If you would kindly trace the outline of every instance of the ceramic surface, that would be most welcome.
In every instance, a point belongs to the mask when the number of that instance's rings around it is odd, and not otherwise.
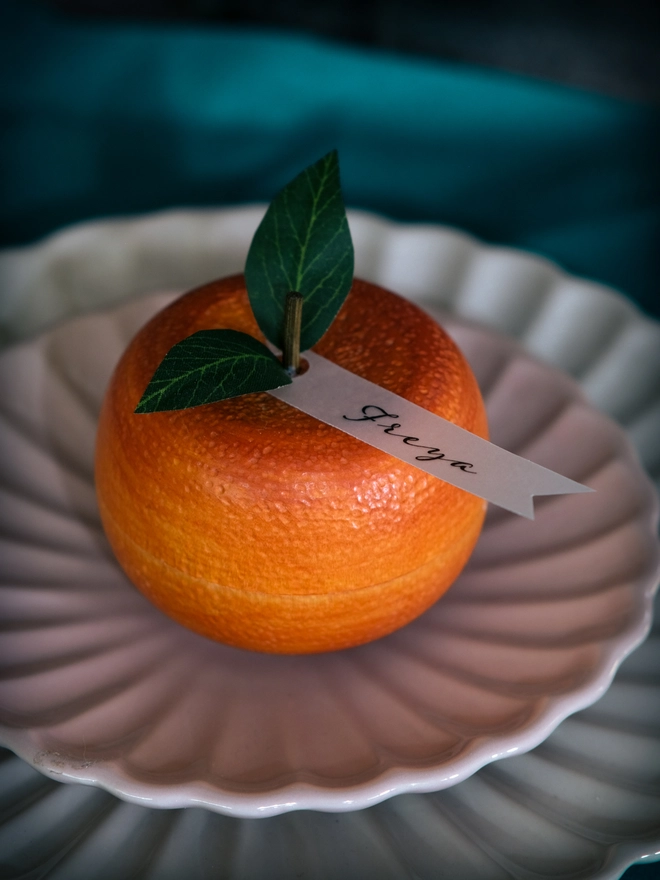
[[[95,787],[57,784],[9,752],[0,752],[0,876],[9,880],[48,876],[48,880],[126,880],[127,876],[145,880],[264,880],[338,880],[440,880],[615,880],[635,859],[652,860],[660,850],[660,628],[651,637],[624,662],[612,686],[597,704],[565,720],[543,744],[529,754],[490,764],[461,784],[435,794],[403,795],[362,811],[340,814],[299,811],[262,820],[230,818],[197,808],[163,811],[126,803]]]
[[[1,532],[5,547],[0,572],[4,586],[0,609],[6,628],[1,638],[0,719],[3,743],[58,780],[91,782],[126,798],[160,807],[205,806],[227,814],[257,817],[303,808],[339,811],[359,809],[405,791],[435,791],[456,784],[490,761],[528,750],[542,741],[564,717],[600,697],[619,662],[646,635],[658,566],[656,497],[620,427],[584,402],[577,385],[558,371],[535,361],[499,333],[446,320],[484,389],[492,441],[597,490],[593,494],[538,498],[533,523],[493,508],[467,570],[446,596],[416,621],[391,636],[360,648],[316,656],[282,657],[231,649],[192,634],[158,612],[126,580],[106,543],[98,518],[92,475],[96,417],[111,370],[134,332],[172,297],[157,295],[109,311],[80,318],[6,351],[0,359],[0,483],[3,489]]]
[[[658,767],[658,636],[628,658],[605,697],[591,708],[568,719],[535,752],[487,766],[470,779],[440,794],[397,797],[363,812],[334,815],[296,812],[262,821],[232,819],[199,810],[156,812],[127,804],[96,788],[57,785],[12,756],[2,764],[3,818],[1,842],[6,876],[23,876],[29,871],[65,878],[137,876],[164,879],[185,870],[192,879],[215,876],[219,864],[228,877],[262,877],[267,863],[270,877],[289,876],[293,856],[299,877],[371,876],[396,877],[572,877],[616,878],[635,859],[652,860],[660,847],[660,782],[653,768]],[[432,307],[463,314],[520,339],[527,349],[576,376],[592,401],[625,425],[647,469],[657,478],[660,471],[660,328],[611,290],[564,275],[549,263],[526,254],[484,247],[459,231],[432,227],[403,226],[353,211],[350,216],[361,276],[390,286]],[[205,212],[170,212],[136,220],[89,224],[64,231],[39,245],[0,254],[0,332],[9,340],[32,334],[53,321],[156,288],[186,287],[241,268],[250,237],[264,209],[254,208]]]

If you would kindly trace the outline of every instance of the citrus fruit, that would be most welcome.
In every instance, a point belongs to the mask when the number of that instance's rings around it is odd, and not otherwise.
[[[421,614],[450,586],[466,562],[481,530],[485,509],[484,501],[339,431],[262,392],[177,411],[134,414],[134,410],[159,363],[173,345],[200,329],[229,328],[263,338],[252,315],[242,275],[210,283],[181,297],[155,316],[135,337],[120,360],[107,391],[100,418],[96,456],[96,486],[103,524],[116,556],[130,579],[161,611],[200,634],[233,646],[274,653],[311,653],[356,646],[389,633]],[[372,284],[356,280],[339,314],[314,350],[333,362],[485,438],[486,416],[477,383],[463,356],[445,332],[413,303]]]

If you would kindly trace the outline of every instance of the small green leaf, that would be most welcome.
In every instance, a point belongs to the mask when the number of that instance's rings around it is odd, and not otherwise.
[[[265,345],[247,334],[232,330],[211,330],[198,331],[172,347],[153,375],[135,411],[139,413],[184,409],[254,392],[270,390],[291,383],[291,379],[278,360]]]
[[[303,352],[316,343],[328,329],[347,295],[352,284],[354,261],[353,247],[341,193],[337,152],[333,151],[302,172],[275,197],[253,238],[245,266],[246,283],[253,312],[264,335],[282,351],[283,344],[285,298],[289,291],[298,291],[304,298],[300,347]]]

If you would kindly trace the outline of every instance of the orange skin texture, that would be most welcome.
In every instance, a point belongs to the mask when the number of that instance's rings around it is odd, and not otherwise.
[[[158,365],[172,346],[199,329],[231,328],[263,339],[251,311],[242,275],[210,283],[185,295],[154,317],[135,337],[120,360],[107,391],[100,418],[96,455],[96,486],[104,528],[117,557],[130,579],[161,610],[191,630],[230,645],[264,652],[297,654],[336,650],[369,642],[402,626],[431,606],[456,578],[469,557],[483,525],[485,502],[320,422],[264,392],[179,411],[138,414],[133,412]],[[488,437],[485,410],[475,378],[459,350],[443,330],[415,305],[375,285],[356,280],[337,318],[314,350],[337,364],[481,436]]]

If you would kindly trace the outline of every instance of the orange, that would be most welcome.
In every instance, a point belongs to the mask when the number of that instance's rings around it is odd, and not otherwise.
[[[181,297],[155,317],[138,333],[123,355],[109,386],[100,417],[96,457],[97,493],[104,527],[117,557],[130,579],[162,611],[196,632],[234,646],[273,653],[307,653],[334,650],[365,643],[399,628],[427,609],[453,582],[469,557],[483,524],[485,502],[320,422],[263,392],[180,411],[134,414],[134,410],[155,370],[171,346],[199,329],[231,328],[263,339],[250,309],[242,275],[208,284]],[[340,313],[315,350],[328,359],[485,438],[486,416],[477,383],[463,356],[445,332],[417,306],[375,285],[356,280]]]

